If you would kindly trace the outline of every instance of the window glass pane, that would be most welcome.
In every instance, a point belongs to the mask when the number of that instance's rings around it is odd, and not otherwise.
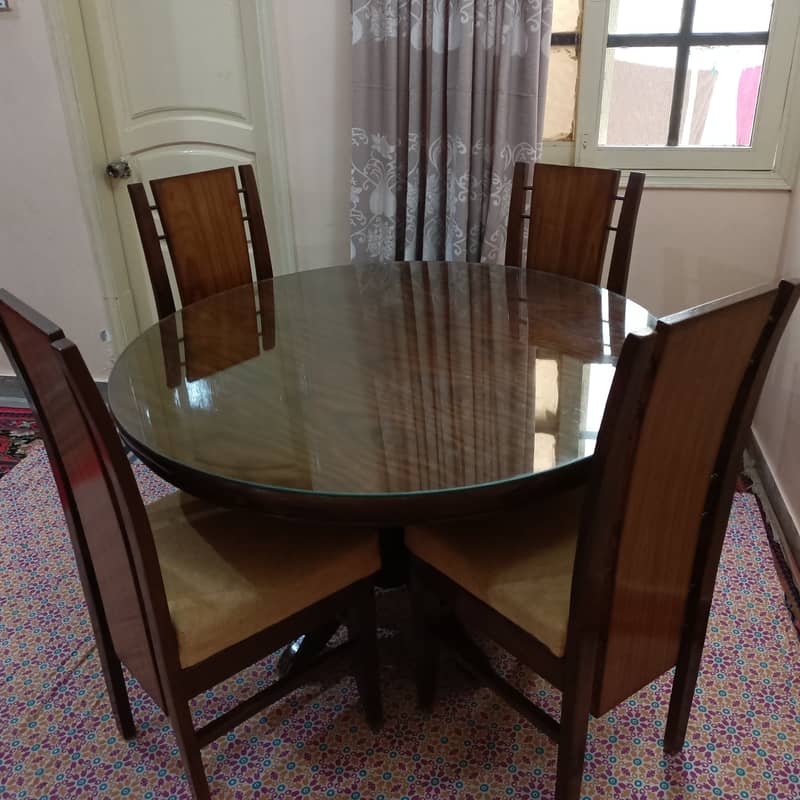
[[[735,2],[731,0],[697,0],[693,24],[694,32],[708,33],[713,32],[752,32],[767,31],[769,28],[773,4],[772,0],[750,0]]]
[[[578,71],[578,61],[575,47],[552,47],[550,55],[544,125],[544,141],[573,140],[573,125],[575,113],[576,92]]]
[[[612,0],[610,12],[609,33],[616,34],[653,33],[678,33],[680,26],[683,0]]]
[[[720,146],[750,146],[765,52],[765,46],[711,46],[713,47],[691,47],[684,102],[684,108],[679,141],[679,145]]]
[[[553,11],[552,32],[572,32],[577,30],[579,16],[581,3],[580,0],[554,0],[553,5]]]
[[[599,140],[599,145],[618,146],[667,146],[677,51],[676,47],[645,47],[641,48],[609,48],[607,52]]]

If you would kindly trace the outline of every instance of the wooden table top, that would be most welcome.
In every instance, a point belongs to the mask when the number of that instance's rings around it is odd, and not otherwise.
[[[109,381],[109,405],[125,440],[148,465],[178,487],[223,504],[250,504],[274,513],[317,521],[400,525],[412,521],[478,513],[581,479],[591,455],[616,361],[626,333],[654,326],[656,320],[638,304],[591,285],[531,270],[451,262],[422,262],[333,267],[293,274],[226,292],[190,306],[144,332],[120,355]]]

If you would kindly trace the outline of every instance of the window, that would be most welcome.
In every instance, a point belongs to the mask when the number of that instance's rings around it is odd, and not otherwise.
[[[650,186],[660,178],[679,183],[691,182],[692,177],[710,185],[762,185],[771,187],[792,183],[793,175],[786,175],[799,134],[787,135],[788,118],[785,112],[800,11],[796,0],[584,0],[582,19],[579,0],[554,0],[554,23],[545,125],[545,159],[565,163],[648,170]]]

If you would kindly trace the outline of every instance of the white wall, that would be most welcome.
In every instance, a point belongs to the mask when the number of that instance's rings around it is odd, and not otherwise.
[[[350,260],[349,240],[351,121],[350,69],[351,53],[350,0],[274,0],[273,11],[279,48],[279,63],[286,128],[291,197],[299,269],[346,263]]]
[[[83,213],[49,41],[40,0],[17,0],[14,11],[0,14],[0,192],[0,285],[16,294],[57,323],[78,344],[94,377],[106,378],[110,364],[111,348],[100,340],[100,331],[108,327],[100,282]],[[11,369],[0,347],[0,374],[11,374]]]

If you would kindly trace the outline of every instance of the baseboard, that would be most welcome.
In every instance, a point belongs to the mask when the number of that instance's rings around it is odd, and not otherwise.
[[[787,506],[772,472],[755,435],[751,429],[746,449],[752,459],[758,491],[774,532],[788,563],[796,587],[800,592],[800,532]]]
[[[26,407],[28,403],[19,380],[14,376],[4,376],[0,375],[0,407]]]
[[[0,407],[27,407],[29,404],[21,381],[15,376],[6,376],[0,375]],[[107,400],[107,381],[95,381],[96,384],[103,398]]]

